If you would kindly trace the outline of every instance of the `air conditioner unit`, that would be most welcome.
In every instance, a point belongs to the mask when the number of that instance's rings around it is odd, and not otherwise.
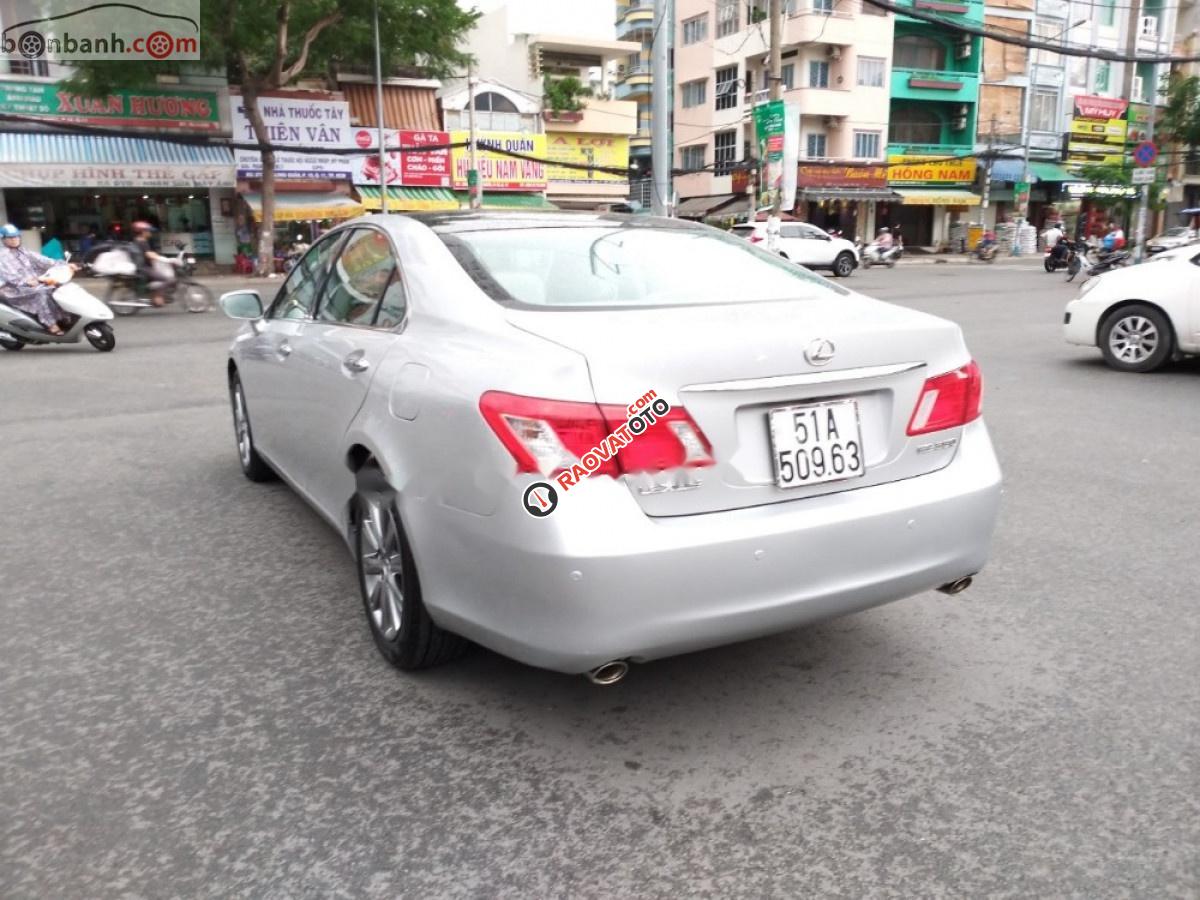
[[[841,59],[842,53],[842,48],[837,45],[830,45],[827,50],[827,55],[830,60],[837,61]]]
[[[952,120],[952,128],[956,131],[962,131],[966,129],[968,124],[968,117],[964,115],[961,115]]]
[[[972,43],[970,38],[957,42],[955,49],[955,59],[967,59],[971,56],[972,50]]]
[[[968,116],[970,111],[968,106],[965,104],[960,104],[956,111],[956,116],[959,118],[964,118]]]
[[[1139,35],[1144,38],[1157,39],[1159,33],[1158,24],[1158,17],[1154,16],[1144,16],[1140,18],[1139,27]]]
[[[1144,80],[1142,76],[1134,76],[1132,79],[1132,99],[1137,102],[1145,102],[1144,87]]]

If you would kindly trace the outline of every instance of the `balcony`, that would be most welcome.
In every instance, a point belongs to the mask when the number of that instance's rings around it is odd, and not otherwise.
[[[639,66],[628,69],[614,87],[613,96],[615,100],[650,100],[653,81],[649,66]]]
[[[805,87],[799,87],[783,91],[783,100],[797,102],[803,115],[847,118],[853,111],[854,91],[846,89],[832,89]]]
[[[908,7],[923,13],[931,14],[954,21],[958,21],[982,24],[984,20],[984,3],[979,0],[894,0],[897,6]],[[919,20],[901,16],[902,21],[910,22]]]
[[[653,30],[655,14],[653,0],[633,0],[621,12],[616,24],[616,35],[618,39],[633,39],[640,40],[650,35]]]
[[[975,103],[978,96],[980,76],[977,72],[960,72],[948,70],[923,71],[897,68],[893,70],[891,78],[891,96],[895,99],[905,99]]]
[[[644,132],[640,131],[629,138],[629,146],[631,154],[638,155],[642,155],[649,152],[651,148],[651,135],[648,130]]]

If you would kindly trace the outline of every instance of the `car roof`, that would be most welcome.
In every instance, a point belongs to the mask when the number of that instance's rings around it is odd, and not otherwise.
[[[408,218],[418,221],[440,234],[450,234],[479,231],[494,231],[551,228],[593,227],[602,226],[639,227],[678,230],[704,230],[706,226],[686,220],[631,214],[560,211],[515,211],[462,210],[452,211],[408,214]]]

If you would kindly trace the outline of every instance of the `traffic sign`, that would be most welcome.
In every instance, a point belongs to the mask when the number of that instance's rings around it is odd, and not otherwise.
[[[1154,182],[1155,178],[1155,170],[1152,168],[1139,168],[1133,170],[1131,174],[1131,183],[1135,185],[1144,184],[1150,184]]]
[[[1154,143],[1148,140],[1144,140],[1136,145],[1133,154],[1134,160],[1137,166],[1142,167],[1148,167],[1153,165],[1157,159],[1158,155],[1158,150]]]

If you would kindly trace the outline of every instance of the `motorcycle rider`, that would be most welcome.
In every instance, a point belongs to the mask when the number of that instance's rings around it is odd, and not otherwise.
[[[22,248],[20,231],[13,224],[6,224],[0,228],[0,236],[4,249],[0,251],[0,301],[12,307],[33,315],[41,326],[53,335],[63,335],[63,330],[60,324],[65,314],[52,298],[53,286],[39,280],[45,273],[60,262]],[[78,266],[71,264],[72,270],[77,270]]]
[[[1051,259],[1057,264],[1065,258],[1068,248],[1063,226],[1061,221],[1055,221],[1049,225],[1042,235],[1045,247],[1049,250]]]
[[[881,257],[894,247],[894,240],[889,228],[885,226],[880,228],[874,243],[879,248]]]
[[[125,246],[137,268],[137,273],[140,279],[145,282],[151,293],[151,303],[158,308],[164,305],[163,288],[167,283],[153,265],[162,260],[161,256],[153,250],[151,240],[154,228],[150,223],[143,221],[134,221],[131,226],[133,240]]]

